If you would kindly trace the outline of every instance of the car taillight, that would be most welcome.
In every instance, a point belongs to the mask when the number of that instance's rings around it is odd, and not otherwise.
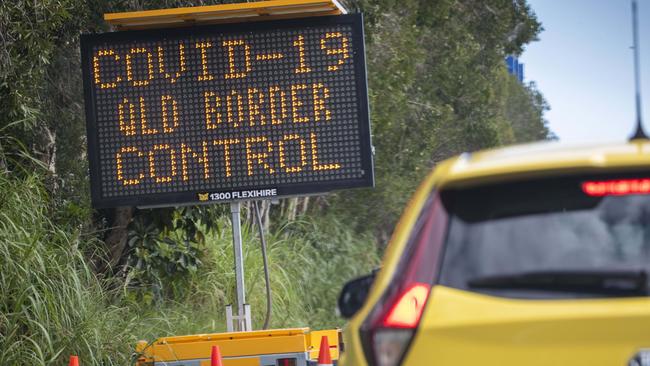
[[[443,241],[445,236],[447,221],[447,214],[437,195],[433,195],[426,204],[414,228],[395,272],[396,273],[390,285],[373,309],[361,328],[361,336],[364,348],[369,364],[380,366],[395,366],[401,363],[420,323],[427,301],[439,267],[439,258]]]
[[[582,183],[582,189],[584,193],[590,196],[599,197],[613,195],[618,196],[625,195],[646,194],[650,194],[650,179],[646,178],[639,179],[621,179],[601,181],[587,181]]]
[[[429,294],[430,288],[430,284],[415,283],[404,292],[393,305],[387,313],[386,317],[379,328],[374,335],[373,343],[377,364],[382,366],[397,365],[403,356],[413,336],[420,319]]]
[[[385,327],[398,328],[414,328],[418,324],[431,288],[429,284],[416,283],[412,285],[401,295],[388,314],[382,325]]]

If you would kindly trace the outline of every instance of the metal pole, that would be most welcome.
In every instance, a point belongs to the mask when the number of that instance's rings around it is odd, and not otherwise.
[[[635,95],[636,111],[636,131],[632,138],[647,138],[643,126],[641,104],[640,63],[639,58],[640,51],[639,48],[638,23],[638,8],[637,1],[633,0],[632,3],[633,40],[634,60]]]
[[[233,332],[234,330],[233,320],[234,320],[232,312],[232,305],[226,305],[226,318],[227,332]]]
[[[640,57],[638,27],[638,6],[636,0],[632,2],[633,14],[633,31],[634,53],[635,86],[636,106],[636,112],[639,123],[642,123],[641,101],[640,66]]]
[[[231,202],[230,204],[232,219],[233,242],[234,248],[235,271],[236,279],[236,285],[238,317],[236,317],[239,331],[251,330],[246,328],[246,315],[244,305],[246,303],[245,296],[244,273],[244,269],[242,245],[241,228],[240,214],[241,202]]]

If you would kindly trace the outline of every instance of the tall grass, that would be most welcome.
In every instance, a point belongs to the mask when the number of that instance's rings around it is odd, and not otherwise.
[[[130,356],[129,349],[124,346],[133,340],[124,309],[108,305],[107,296],[100,283],[86,264],[83,256],[78,249],[79,239],[78,233],[64,231],[52,224],[48,217],[48,199],[39,178],[33,175],[18,179],[11,179],[4,173],[0,173],[0,365],[42,365],[59,364],[70,353],[80,354],[88,364],[124,365]]]
[[[343,320],[335,315],[336,300],[343,283],[358,274],[368,272],[379,264],[379,252],[372,237],[368,235],[355,235],[334,217],[305,217],[301,220],[277,225],[267,235],[269,264],[273,303],[271,327],[310,326],[314,328],[335,327],[343,325]],[[209,237],[208,257],[197,276],[193,301],[188,299],[187,303],[200,303],[205,300],[210,306],[203,306],[214,316],[223,314],[223,303],[235,298],[232,239],[228,224],[227,220],[222,224],[225,229]],[[256,228],[245,225],[243,232],[243,243],[247,302],[251,304],[254,326],[260,327],[264,322],[266,298],[261,248]],[[218,301],[209,301],[210,296]]]
[[[209,235],[201,269],[193,276],[183,281],[188,287],[183,296],[148,305],[133,302],[126,288],[112,289],[95,276],[80,249],[92,247],[92,238],[81,234],[77,229],[57,226],[50,220],[52,204],[37,174],[17,178],[0,172],[0,365],[64,365],[69,354],[79,354],[83,365],[126,365],[131,363],[134,343],[140,339],[152,340],[161,336],[223,331],[225,327],[224,305],[234,299],[234,265],[231,233],[228,219],[224,216],[218,224],[221,229]],[[342,325],[343,321],[334,314],[336,296],[344,281],[377,265],[379,259],[374,241],[370,236],[354,235],[334,217],[311,218],[305,217],[300,221],[276,224],[267,237],[273,297],[272,327],[310,326],[317,329]],[[245,224],[243,230],[247,300],[251,304],[255,329],[262,326],[265,312],[265,293],[260,245],[256,230]]]
[[[275,226],[267,236],[270,276],[273,304],[270,328],[295,327],[308,327],[319,329],[343,326],[344,320],[336,315],[335,308],[338,294],[344,282],[357,275],[368,272],[379,264],[379,252],[373,238],[368,235],[354,235],[332,216],[318,219],[307,217],[302,220]],[[223,217],[218,225],[223,229],[208,236],[206,254],[199,272],[189,281],[186,297],[167,302],[158,308],[141,310],[148,312],[149,326],[136,333],[141,338],[152,340],[157,337],[173,334],[187,334],[225,331],[225,305],[235,300],[235,281],[232,239],[229,220]],[[263,324],[266,311],[266,298],[261,248],[256,228],[245,224],[242,231],[247,303],[251,304],[254,329],[259,329]]]

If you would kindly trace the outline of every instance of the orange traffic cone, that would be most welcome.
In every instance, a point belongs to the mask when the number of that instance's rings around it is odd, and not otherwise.
[[[70,357],[69,366],[79,366],[79,360],[78,356],[74,355],[71,355]]]
[[[321,340],[321,341],[318,360],[317,366],[333,366],[333,365],[330,353],[330,349],[329,345],[328,338],[327,336],[323,336]]]
[[[223,366],[219,347],[215,345],[216,346],[212,346],[211,357],[211,361],[210,365],[213,366]]]

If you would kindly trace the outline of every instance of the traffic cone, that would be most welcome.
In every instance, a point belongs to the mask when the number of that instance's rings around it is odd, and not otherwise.
[[[210,366],[223,366],[219,347],[215,345],[216,346],[212,346],[211,355],[211,361]]]
[[[327,336],[323,336],[321,339],[319,354],[317,366],[333,366],[333,365],[330,353],[330,349],[329,345],[328,338]]]
[[[79,360],[78,356],[74,355],[71,355],[70,357],[69,366],[79,366]]]

